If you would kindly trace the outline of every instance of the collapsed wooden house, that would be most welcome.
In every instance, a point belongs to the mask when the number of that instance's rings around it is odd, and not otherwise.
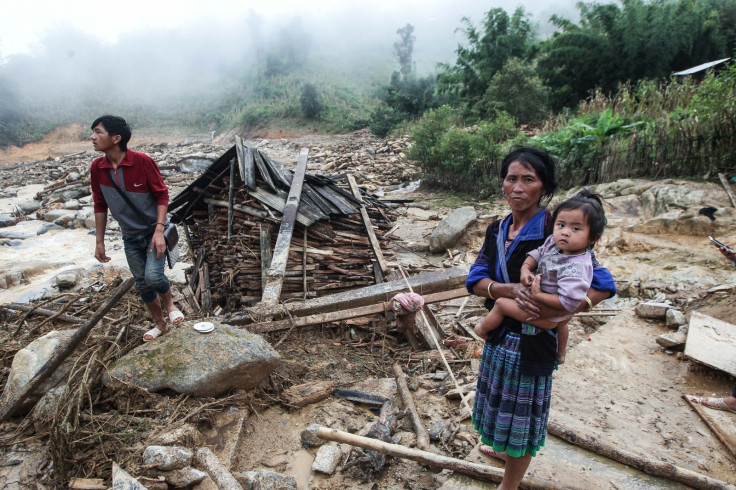
[[[183,293],[194,310],[205,314],[223,311],[237,311],[260,302],[267,287],[267,275],[283,224],[295,173],[257,149],[246,146],[241,138],[198,178],[170,202],[171,220],[183,227],[194,266]],[[389,207],[359,189],[351,175],[322,176],[304,174],[293,229],[287,229],[290,241],[286,248],[286,266],[280,281],[276,300],[312,298],[379,283],[387,269],[386,260],[393,258],[392,245],[381,237],[391,229],[395,214]],[[304,168],[307,156],[303,149]]]

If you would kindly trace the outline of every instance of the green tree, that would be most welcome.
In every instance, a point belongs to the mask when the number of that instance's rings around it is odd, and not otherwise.
[[[313,84],[308,83],[303,86],[300,97],[301,114],[307,119],[314,119],[318,117],[323,108],[319,95],[316,88]]]
[[[543,84],[537,73],[534,65],[516,58],[511,58],[502,69],[493,76],[483,98],[476,106],[478,118],[494,118],[501,113],[506,113],[513,117],[518,124],[534,124],[543,120],[548,115],[548,90]]]
[[[407,23],[403,28],[399,28],[396,32],[399,36],[400,40],[394,43],[394,53],[400,65],[400,69],[401,75],[405,78],[409,77],[412,73],[413,69],[412,59],[415,37],[413,34],[414,28],[411,24]]]
[[[492,9],[487,12],[481,28],[476,28],[468,18],[463,18],[464,29],[460,29],[467,39],[467,45],[459,45],[456,51],[457,55],[455,65],[440,65],[442,71],[438,77],[438,87],[441,92],[457,95],[467,109],[467,113],[471,113],[474,105],[483,99],[494,75],[499,72],[509,59],[513,57],[525,59],[529,54],[534,35],[534,29],[528,16],[522,7],[518,7],[511,16],[501,8]]]

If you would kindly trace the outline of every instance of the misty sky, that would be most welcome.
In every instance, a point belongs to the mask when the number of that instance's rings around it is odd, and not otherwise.
[[[167,32],[173,35],[178,31],[189,30],[200,32],[205,26],[217,32],[234,32],[246,28],[253,12],[257,13],[264,22],[274,22],[289,17],[300,16],[309,24],[324,26],[338,33],[347,29],[358,38],[373,38],[386,33],[395,35],[395,30],[409,22],[416,28],[418,58],[422,48],[445,55],[456,47],[458,41],[453,41],[454,29],[460,25],[460,18],[466,16],[477,21],[481,19],[483,13],[494,7],[501,7],[509,11],[520,5],[533,14],[536,21],[544,25],[552,12],[573,16],[575,0],[544,1],[540,0],[505,0],[498,2],[471,0],[361,0],[320,0],[316,3],[293,0],[270,0],[257,2],[250,0],[214,0],[195,2],[174,2],[170,0],[127,0],[123,2],[103,2],[88,0],[25,0],[5,3],[0,16],[0,59],[19,53],[32,54],[39,49],[50,32],[77,31],[88,36],[89,41],[107,44],[125,41],[126,36],[150,32]]]

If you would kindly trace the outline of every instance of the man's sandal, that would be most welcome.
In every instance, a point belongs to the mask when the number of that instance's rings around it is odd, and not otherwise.
[[[168,333],[168,330],[166,331],[165,332],[156,327],[155,327],[145,333],[143,337],[143,342],[148,342],[157,338],[163,334]],[[146,337],[150,337],[151,338],[146,338]]]
[[[689,398],[693,401],[697,402],[711,409],[727,411],[732,413],[736,413],[736,410],[729,407],[725,402],[723,398],[701,397],[690,396]]]
[[[170,312],[169,313],[169,320],[170,320],[172,324],[176,325],[184,321],[184,316],[182,312],[178,310],[174,310]]]

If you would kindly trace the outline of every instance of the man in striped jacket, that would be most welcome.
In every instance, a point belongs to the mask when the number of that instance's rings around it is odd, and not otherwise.
[[[168,279],[164,273],[166,245],[163,234],[168,224],[166,218],[169,196],[156,162],[145,154],[129,150],[127,144],[132,134],[129,126],[123,118],[106,114],[93,121],[91,139],[95,150],[105,154],[93,161],[90,172],[96,227],[96,239],[95,258],[103,263],[111,260],[106,254],[104,241],[108,208],[119,224],[123,237],[125,255],[139,295],[151,313],[155,324],[154,328],[144,334],[143,341],[150,341],[169,331],[163,311],[165,309],[171,322],[176,325],[185,319],[173,302]],[[136,210],[128,202],[132,203]]]

